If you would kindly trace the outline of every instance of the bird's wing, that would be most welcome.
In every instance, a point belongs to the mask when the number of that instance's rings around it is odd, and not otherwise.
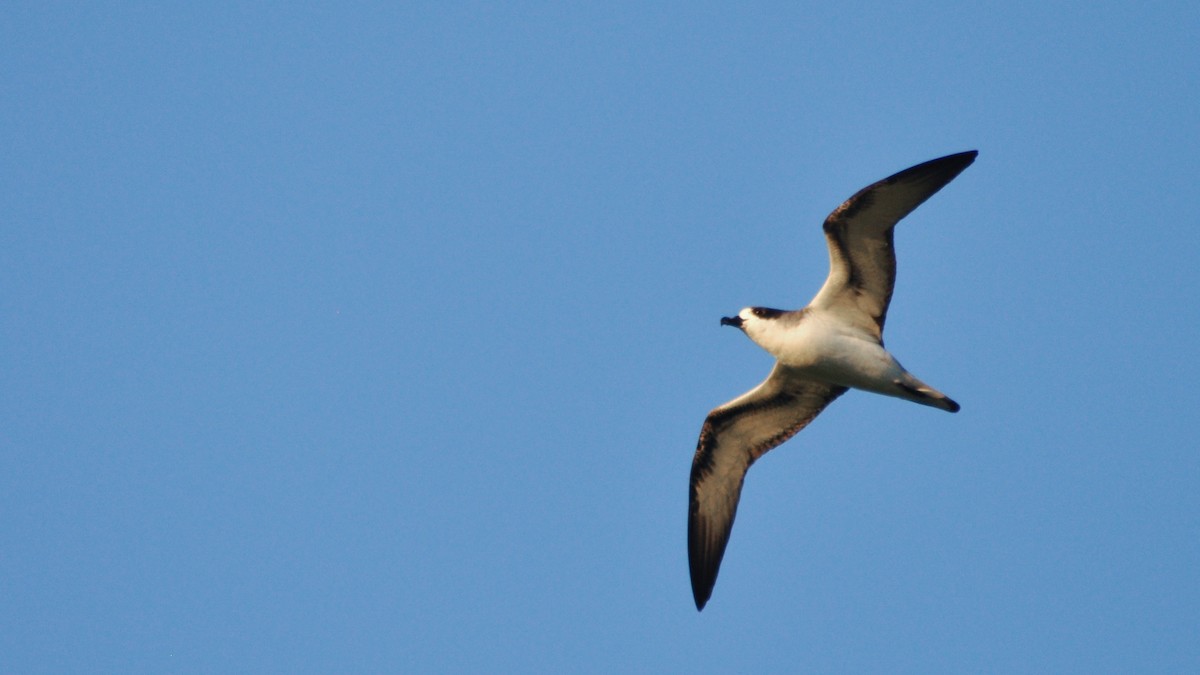
[[[893,245],[893,227],[903,218],[952,180],[975,160],[977,151],[969,151],[932,160],[909,168],[862,189],[832,212],[825,221],[823,227],[828,243],[831,267],[829,277],[810,305],[839,312],[849,321],[881,338],[887,309],[892,295],[896,271],[896,263]]]
[[[733,523],[746,471],[754,461],[804,428],[832,401],[845,392],[847,388],[800,378],[791,368],[777,364],[768,378],[753,390],[713,410],[703,424],[691,470],[688,536],[689,561],[693,593],[697,608],[702,609],[711,595]]]

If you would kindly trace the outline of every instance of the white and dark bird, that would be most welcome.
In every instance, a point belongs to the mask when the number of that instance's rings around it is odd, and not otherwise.
[[[897,223],[967,168],[978,154],[970,150],[916,165],[862,189],[830,214],[823,225],[830,256],[830,273],[821,289],[805,309],[788,311],[759,307],[744,308],[734,317],[721,318],[721,324],[739,327],[747,336],[777,359],[767,379],[747,393],[711,411],[703,424],[691,470],[688,539],[691,584],[697,609],[702,609],[710,598],[731,531],[746,471],[753,462],[800,431],[837,397],[853,388],[903,399],[955,413],[961,406],[908,372],[883,346],[882,333],[897,271],[892,232]]]

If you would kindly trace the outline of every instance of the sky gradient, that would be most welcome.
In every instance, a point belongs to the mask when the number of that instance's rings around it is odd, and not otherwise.
[[[1194,3],[873,4],[533,3],[170,4],[13,2],[0,11],[0,224],[0,671],[11,672],[1117,672],[1200,671],[1200,460],[1196,440],[1200,228],[1193,202],[1200,169],[1200,11]],[[685,547],[688,473],[703,416],[766,377],[771,357],[718,320],[748,305],[800,308],[817,292],[829,267],[820,225],[827,212],[866,184],[924,160],[974,148],[979,160],[897,227],[898,279],[884,339],[904,366],[963,405],[958,415],[853,391],[751,469],[714,595],[702,614],[692,606]]]

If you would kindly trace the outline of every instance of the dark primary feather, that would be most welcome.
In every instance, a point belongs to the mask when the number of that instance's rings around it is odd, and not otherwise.
[[[798,378],[791,369],[777,364],[767,380],[745,395],[712,411],[703,425],[692,467],[690,485],[688,543],[692,587],[697,608],[702,609],[711,595],[733,523],[746,471],[754,461],[804,428],[832,401],[845,392],[846,388]]]
[[[881,336],[895,281],[896,265],[893,243],[893,228],[898,222],[951,181],[974,161],[977,151],[968,151],[929,161],[904,170],[862,189],[832,212],[823,223],[829,248],[831,265],[830,276],[812,304],[828,308],[848,304],[859,311],[864,320],[859,324]]]

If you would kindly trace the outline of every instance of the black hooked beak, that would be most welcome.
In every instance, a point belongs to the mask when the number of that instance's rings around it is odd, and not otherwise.
[[[743,324],[743,320],[739,315],[734,317],[725,317],[721,318],[720,325],[724,326],[726,325],[733,326],[738,328],[742,328]]]

